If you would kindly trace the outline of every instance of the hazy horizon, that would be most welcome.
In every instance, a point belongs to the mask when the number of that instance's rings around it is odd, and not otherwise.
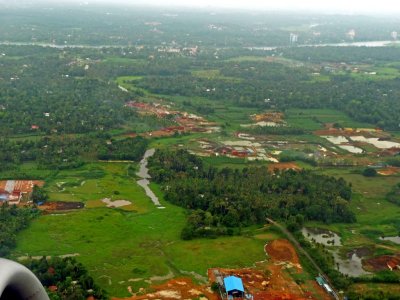
[[[10,1],[0,0],[0,2],[8,5],[17,4],[25,4],[34,5],[38,3],[52,3],[56,4],[67,3],[71,3],[83,5],[103,4],[112,5],[149,6],[169,7],[174,8],[183,7],[181,8],[226,9],[231,9],[265,11],[318,12],[331,14],[332,13],[357,14],[395,14],[400,12],[400,3],[394,0],[368,1],[353,1],[339,0],[333,1],[307,0],[303,1],[289,0],[272,1],[258,0],[252,0],[248,1],[240,0],[198,0],[194,1],[176,0],[167,0],[163,1],[157,0],[63,0],[59,1],[55,0],[41,0],[37,1],[33,0],[28,1],[22,0],[18,0]]]

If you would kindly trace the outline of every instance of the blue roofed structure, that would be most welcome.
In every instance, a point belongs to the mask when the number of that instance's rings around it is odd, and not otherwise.
[[[224,278],[224,284],[227,295],[228,295],[228,298],[230,298],[229,296],[234,297],[243,297],[244,293],[244,287],[241,278],[234,276],[231,276]]]

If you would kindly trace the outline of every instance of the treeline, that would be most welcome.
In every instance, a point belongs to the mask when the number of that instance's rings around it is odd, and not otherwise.
[[[189,210],[188,222],[181,236],[186,239],[198,236],[213,236],[223,234],[232,234],[234,228],[263,223],[267,217],[286,221],[295,217],[299,220],[315,220],[328,223],[335,222],[355,222],[355,216],[348,206],[352,193],[350,186],[342,179],[319,175],[306,171],[297,172],[293,171],[281,172],[275,175],[268,172],[267,168],[245,168],[241,170],[225,168],[221,170],[204,165],[201,160],[183,150],[175,151],[159,150],[150,160],[150,171],[154,180],[163,185],[166,200]]]
[[[97,285],[89,274],[85,267],[74,258],[70,257],[61,259],[57,257],[49,258],[44,257],[39,260],[30,259],[30,260],[23,262],[26,267],[30,269],[47,289],[48,294],[51,300],[90,299],[87,297],[93,297],[98,300],[104,299],[108,299],[106,292]]]
[[[333,257],[331,253],[326,249],[324,245],[320,244],[313,244],[306,240],[303,235],[298,229],[293,234],[295,235],[296,239],[300,244],[313,259],[316,263],[329,278],[334,286],[338,289],[347,289],[352,282],[352,280],[344,275],[339,271],[335,269],[335,262]],[[314,266],[310,265],[309,268],[315,272]],[[308,263],[308,259],[304,259],[302,263]]]
[[[120,90],[117,85],[111,82],[94,77],[87,76],[88,71],[95,62],[80,60],[74,57],[62,57],[62,51],[54,49],[50,51],[46,49],[36,48],[37,52],[34,56],[28,56],[17,59],[5,59],[1,61],[0,76],[0,133],[4,136],[25,133],[47,134],[54,133],[85,133],[95,131],[100,131],[119,127],[127,121],[139,119],[133,110],[124,107],[124,103],[133,96]],[[74,74],[74,68],[82,69],[82,74]],[[13,56],[12,52],[6,54]],[[85,70],[86,65],[89,69]]]
[[[109,142],[99,148],[97,157],[101,160],[128,160],[139,161],[144,154],[147,148],[148,144],[148,140],[142,137],[138,137],[131,139],[132,138],[121,140],[117,140],[113,142]]]
[[[388,194],[387,192],[386,198],[387,200],[395,204],[400,206],[400,184],[396,184],[396,185],[392,187],[391,191]]]
[[[332,76],[330,82],[313,82],[305,72],[305,68],[292,68],[273,63],[255,62],[219,63],[213,65],[219,69],[224,76],[229,76],[232,80],[220,77],[210,78],[198,77],[191,75],[178,74],[166,76],[147,76],[137,82],[137,86],[157,94],[170,95],[177,95],[191,97],[203,97],[217,102],[228,101],[237,106],[252,107],[263,109],[285,110],[294,107],[306,109],[315,108],[333,108],[344,112],[357,121],[374,124],[378,127],[388,130],[399,130],[398,117],[400,113],[400,105],[397,100],[400,96],[400,79],[396,79],[373,81],[364,81],[353,79],[348,75]]]
[[[1,160],[0,170],[11,170],[22,163],[29,162],[35,162],[39,168],[56,170],[76,168],[81,166],[88,161],[92,161],[96,159],[109,160],[115,159],[120,160],[133,160],[138,161],[145,152],[148,142],[144,138],[140,137],[117,140],[113,140],[107,135],[85,135],[78,137],[58,136],[46,137],[36,140],[20,140],[2,139],[0,143],[0,162]]]
[[[400,54],[397,47],[336,47],[296,47],[281,49],[271,52],[278,52],[283,54],[283,56],[289,58],[297,60],[315,63],[331,62],[342,63],[340,62],[353,63],[370,63],[368,64],[379,62],[392,62],[400,60]]]
[[[28,227],[31,220],[38,216],[39,216],[40,212],[36,209],[32,208],[18,208],[15,206],[10,206],[5,203],[3,203],[0,208],[0,257],[6,257],[10,254],[11,250],[16,247],[16,236],[18,232]]]
[[[277,125],[278,126],[256,126],[244,129],[242,129],[242,131],[258,135],[302,135],[306,133],[304,129],[296,127],[285,126],[281,126]]]

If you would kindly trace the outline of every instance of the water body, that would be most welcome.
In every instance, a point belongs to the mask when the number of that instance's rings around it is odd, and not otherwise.
[[[0,41],[0,45],[15,46],[35,46],[47,48],[47,47],[51,48],[60,49],[72,48],[93,49],[114,48],[121,48],[128,47],[128,45],[95,45],[73,44],[66,44],[62,45],[49,43],[33,42],[18,42]]]
[[[56,44],[41,42],[20,42],[4,41],[0,41],[0,45],[23,46],[32,46],[47,47],[59,49],[74,48],[92,49],[115,48],[122,48],[131,47],[128,45],[98,45],[76,44]],[[374,41],[354,42],[336,43],[314,44],[310,44],[296,45],[296,47],[383,47],[395,45],[400,45],[400,41],[393,41],[387,40],[385,41]],[[285,48],[289,48],[294,46],[257,46],[255,47],[244,47],[245,49],[256,50],[261,50],[268,51]]]
[[[154,155],[155,151],[155,149],[148,149],[145,153],[143,158],[140,162],[140,167],[139,172],[136,173],[136,175],[143,179],[141,179],[137,181],[138,185],[139,185],[144,188],[147,196],[151,199],[154,204],[160,208],[162,208],[158,198],[150,188],[149,186],[150,182],[149,180],[151,177],[148,172],[149,171],[147,166],[148,164],[148,158],[149,158]]]
[[[328,230],[317,228],[311,228],[303,227],[302,232],[303,236],[310,241],[314,241],[321,244],[328,246],[339,246],[343,245],[341,243],[340,236],[333,232]]]
[[[336,43],[314,44],[309,44],[297,45],[294,47],[385,47],[395,45],[400,45],[400,41],[391,41],[387,40],[385,41],[374,41],[354,42]],[[259,50],[270,51],[272,50],[288,48],[294,46],[259,46],[257,47],[245,47],[246,49],[253,50]]]
[[[371,273],[364,270],[362,266],[362,257],[359,256],[357,252],[355,252],[349,253],[347,258],[344,258],[340,257],[338,248],[337,250],[331,251],[331,252],[334,258],[334,259],[339,271],[343,274],[353,277],[358,277],[363,275],[367,275],[371,274]]]
[[[322,244],[327,246],[334,247],[327,250],[333,255],[336,266],[341,273],[353,277],[372,274],[363,269],[362,264],[362,257],[370,254],[364,249],[355,249],[347,254],[347,258],[342,258],[340,255],[339,250],[342,245],[339,235],[331,231],[323,229],[317,228],[311,228],[303,227],[302,232],[303,236],[310,241]]]
[[[386,241],[390,241],[397,244],[400,244],[400,236],[394,236],[390,237],[380,237],[380,240]]]

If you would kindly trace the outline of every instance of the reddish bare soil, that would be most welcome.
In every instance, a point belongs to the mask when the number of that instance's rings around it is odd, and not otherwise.
[[[268,254],[272,261],[282,261],[289,262],[294,264],[298,264],[299,260],[296,251],[293,246],[288,240],[284,239],[278,239],[268,243],[265,247],[265,250]]]
[[[85,205],[81,202],[70,202],[59,201],[55,202],[46,202],[45,204],[38,207],[41,210],[46,212],[55,211],[73,210],[78,209],[82,209],[84,206]]]
[[[309,280],[299,286],[290,274],[298,274],[303,272],[299,263],[298,256],[294,247],[288,240],[280,239],[269,243],[265,247],[269,260],[257,263],[255,267],[239,269],[232,269],[216,268],[207,270],[210,284],[217,281],[216,275],[222,279],[226,277],[233,275],[241,278],[244,286],[247,292],[253,295],[255,300],[262,300],[266,299],[279,300],[304,300],[308,299],[331,300],[330,296],[313,280]],[[209,286],[202,286],[194,284],[192,280],[187,278],[180,278],[171,280],[161,285],[155,285],[145,289],[141,289],[135,293],[131,289],[132,297],[124,298],[112,298],[112,300],[142,300],[146,299],[153,300],[159,299],[166,300],[193,299],[198,298],[203,299],[218,300],[222,298],[219,293],[212,293]]]
[[[320,135],[325,136],[325,135],[332,136],[346,136],[348,137],[353,136],[357,136],[362,135],[366,137],[379,137],[384,138],[388,136],[389,135],[385,132],[379,129],[362,129],[353,128],[355,129],[350,128],[342,129],[331,128],[327,127],[326,129],[314,131],[315,136],[316,135]]]
[[[173,300],[186,299],[196,299],[202,297],[212,300],[218,300],[219,298],[216,294],[212,293],[209,288],[205,286],[195,285],[191,279],[185,278],[180,278],[178,279],[174,279],[167,282],[165,284],[154,286],[147,290],[141,289],[141,292],[136,294],[131,297],[125,298],[112,298],[112,300],[130,300],[153,299]]]
[[[363,260],[363,266],[368,270],[375,272],[386,270],[395,269],[400,269],[400,255],[392,256],[387,255],[383,255],[383,256],[376,257],[365,260]]]
[[[252,120],[256,122],[265,121],[277,123],[282,123],[284,118],[284,114],[281,112],[267,112],[265,113],[253,115],[251,116]]]
[[[400,173],[400,168],[396,167],[388,167],[383,169],[382,169],[378,171],[378,174],[386,176],[394,175]]]
[[[268,261],[257,263],[255,268],[237,269],[210,269],[208,272],[210,282],[216,282],[215,272],[219,273],[222,278],[232,275],[238,276],[242,279],[245,289],[254,296],[255,300],[273,299],[280,300],[289,300],[320,299],[327,300],[331,298],[314,280],[310,280],[301,285],[297,284],[290,274],[299,274],[303,272],[299,263],[298,256],[294,247],[288,240],[282,239],[269,242],[265,247],[265,250],[269,259]]]
[[[2,180],[4,181],[0,181],[0,190],[5,190],[6,188],[7,181],[14,182],[13,189],[14,191],[18,191],[22,193],[28,193],[32,192],[33,186],[36,185],[40,187],[42,187],[44,185],[44,181],[30,180]]]
[[[268,169],[270,172],[274,172],[276,170],[293,170],[297,171],[302,169],[295,163],[276,163],[268,165]]]

